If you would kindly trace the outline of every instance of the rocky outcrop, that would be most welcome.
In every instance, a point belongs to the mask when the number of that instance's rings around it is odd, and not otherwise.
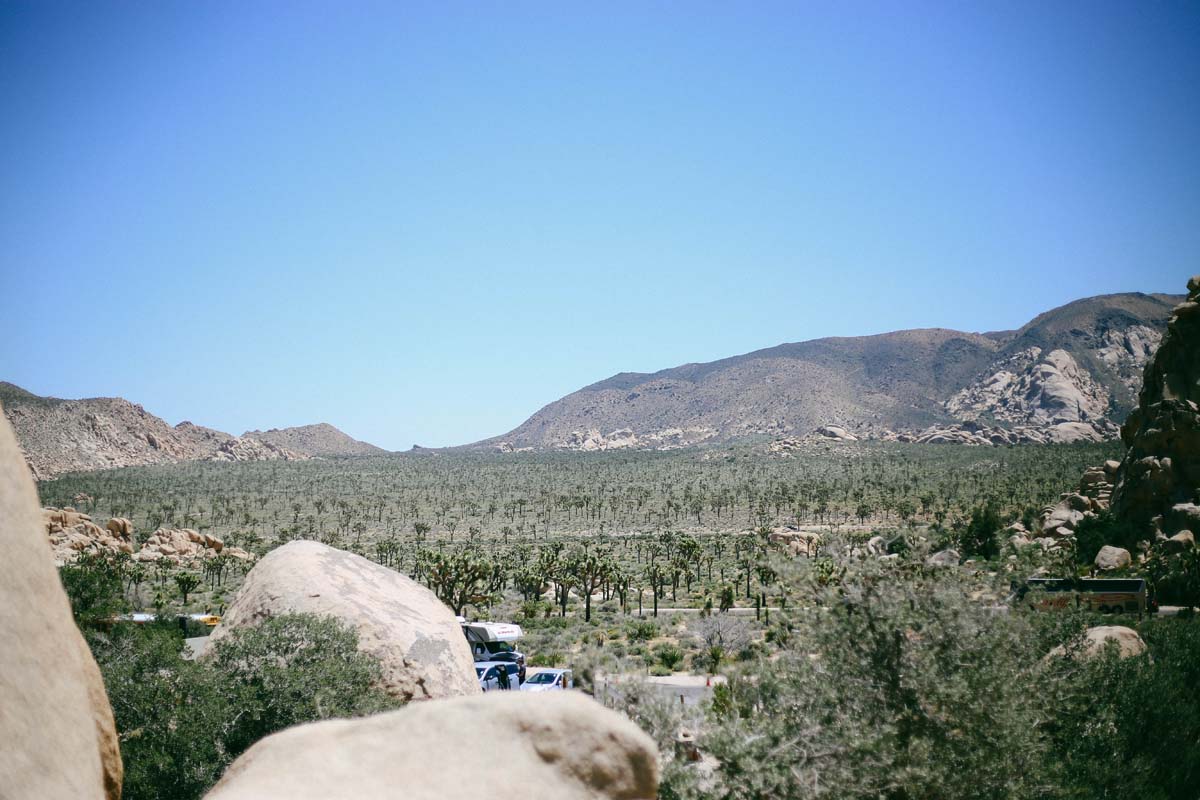
[[[1200,275],[1188,280],[1188,299],[1174,308],[1161,344],[1145,372],[1137,409],[1130,415],[1121,432],[1127,451],[1118,471],[1112,506],[1115,513],[1144,527],[1148,533],[1159,533],[1169,536],[1191,526],[1186,508],[1200,501]]]
[[[58,566],[74,562],[81,554],[90,553],[113,554],[121,552],[130,554],[134,553],[133,528],[131,523],[124,519],[113,519],[103,528],[93,522],[90,516],[68,507],[62,509],[48,508],[42,509],[42,523],[49,540],[54,562]]]
[[[443,800],[474,797],[519,797],[523,800],[649,800],[656,796],[658,779],[657,752],[651,739],[626,718],[575,692],[541,694],[494,692],[487,695],[411,705],[404,709],[363,719],[327,721],[299,726],[270,736],[256,744],[232,764],[205,800],[381,800],[400,796],[412,800]]]
[[[7,640],[0,648],[0,794],[6,797],[95,800],[118,800],[123,772],[113,717],[98,669],[72,618],[71,610],[45,542],[44,524],[28,469],[8,423],[0,419],[0,519],[4,527],[5,553],[0,562],[0,626]]]
[[[150,535],[134,556],[135,560],[145,562],[167,561],[175,565],[190,565],[222,554],[245,561],[252,560],[253,555],[237,547],[226,547],[220,538],[190,529],[174,529],[160,528]]]
[[[74,562],[82,554],[114,555],[120,553],[130,554],[135,561],[150,562],[164,560],[174,565],[190,565],[223,554],[243,560],[252,560],[252,554],[237,547],[225,547],[221,538],[188,529],[172,529],[160,528],[150,535],[140,548],[135,550],[133,523],[123,518],[113,518],[102,528],[89,517],[69,507],[64,509],[48,508],[42,510],[43,522],[55,563],[59,566]]]
[[[587,452],[624,449],[669,450],[700,443],[714,436],[716,432],[709,428],[673,428],[651,431],[638,435],[627,427],[604,434],[595,429],[571,432],[555,446],[559,449]],[[501,452],[518,452],[533,449],[528,447],[515,447],[509,442],[502,442],[495,448]]]
[[[439,698],[480,693],[471,653],[456,617],[430,590],[395,571],[353,554],[311,541],[293,541],[268,553],[252,568],[210,639],[214,642],[241,627],[252,626],[266,618],[290,612],[333,616],[357,629],[360,650],[380,660],[383,674],[380,688],[403,700]]]

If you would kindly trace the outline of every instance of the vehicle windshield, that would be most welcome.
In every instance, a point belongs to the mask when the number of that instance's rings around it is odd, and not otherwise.
[[[487,651],[494,654],[503,653],[514,652],[515,648],[511,643],[505,642],[490,642],[486,643]]]
[[[527,682],[533,684],[552,684],[557,680],[559,676],[557,673],[545,672],[540,672],[529,678]]]

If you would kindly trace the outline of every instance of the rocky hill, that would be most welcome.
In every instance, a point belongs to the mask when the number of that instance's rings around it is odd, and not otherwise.
[[[0,399],[35,478],[41,480],[67,472],[197,460],[220,461],[302,460],[316,454],[288,446],[289,430],[277,431],[261,436],[249,434],[240,437],[184,421],[175,427],[123,398],[95,398],[72,400],[38,396],[10,383],[0,382]],[[350,442],[367,448],[331,426],[319,425],[294,430],[321,429],[320,437],[295,436],[297,441]]]
[[[778,346],[708,363],[684,365],[651,374],[621,373],[549,404],[512,432],[478,444],[502,450],[665,448],[751,437],[775,439],[807,435],[831,425],[857,438],[899,438],[986,443],[1113,438],[1134,404],[1143,369],[1154,352],[1178,296],[1131,293],[1086,298],[1042,314],[1018,330],[980,334],[941,329],[910,330],[865,337],[828,338]]]
[[[243,436],[309,456],[325,458],[378,455],[388,452],[383,449],[355,439],[327,423],[264,431],[249,431]]]

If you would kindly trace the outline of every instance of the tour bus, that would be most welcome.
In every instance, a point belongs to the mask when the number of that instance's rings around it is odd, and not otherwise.
[[[1143,613],[1156,610],[1156,604],[1149,598],[1145,580],[1140,578],[1088,578],[1076,579],[1054,578],[1029,578],[1012,596],[1017,600],[1023,600],[1030,591],[1036,593],[1030,604],[1036,610],[1049,610],[1076,607],[1084,607],[1102,613]]]

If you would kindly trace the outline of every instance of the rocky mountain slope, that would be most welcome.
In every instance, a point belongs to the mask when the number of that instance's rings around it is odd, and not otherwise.
[[[778,346],[705,364],[690,364],[650,374],[621,373],[549,404],[512,432],[478,444],[506,450],[554,448],[588,450],[673,447],[751,437],[772,438],[806,435],[830,425],[859,438],[900,438],[987,443],[1113,438],[1134,403],[1143,368],[1153,354],[1177,296],[1132,293],[1086,298],[1042,314],[1018,330],[981,334],[942,329],[909,330],[872,336],[821,339]]]
[[[238,436],[185,422],[172,426],[135,404],[121,398],[95,398],[72,400],[38,396],[12,384],[0,382],[0,403],[15,432],[35,479],[43,480],[67,472],[197,460],[222,461],[301,460],[313,455],[287,446],[288,431],[277,431],[278,437]],[[331,426],[323,426],[350,442],[355,442]],[[327,432],[324,440],[334,441],[338,438]],[[297,441],[307,441],[303,435]]]
[[[309,425],[289,428],[247,432],[244,436],[272,445],[285,448],[308,456],[324,458],[377,455],[387,453],[383,449],[355,439],[328,423]]]

